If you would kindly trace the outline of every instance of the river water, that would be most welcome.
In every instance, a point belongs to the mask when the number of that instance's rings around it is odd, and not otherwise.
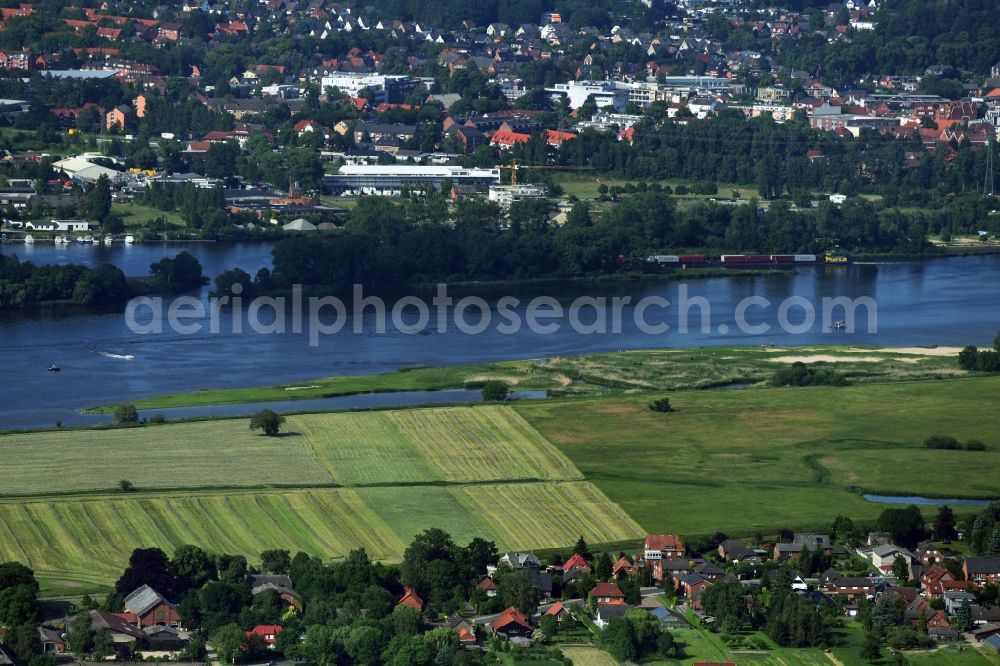
[[[400,331],[389,316],[384,332],[377,330],[376,316],[369,310],[360,319],[358,335],[351,319],[338,334],[320,337],[318,346],[309,346],[308,333],[261,335],[244,325],[240,334],[223,325],[220,333],[181,334],[169,331],[139,335],[128,328],[123,312],[0,314],[0,385],[2,389],[0,429],[49,426],[59,419],[69,423],[80,408],[165,393],[290,382],[331,375],[384,372],[416,364],[460,364],[641,348],[773,344],[778,345],[827,344],[940,345],[989,344],[1000,326],[1000,255],[949,258],[922,262],[856,264],[838,268],[811,267],[775,274],[694,279],[686,283],[688,299],[705,298],[710,306],[707,328],[700,329],[700,309],[694,308],[691,330],[683,334],[668,310],[648,309],[646,320],[673,323],[665,333],[644,332],[635,319],[634,306],[624,307],[620,332],[580,333],[565,321],[550,335],[524,327],[510,335],[493,326],[477,336],[463,333],[449,317],[442,333],[435,326],[416,335]],[[3,245],[0,251],[39,263],[79,263],[92,266],[109,261],[131,276],[148,275],[149,264],[185,249],[198,258],[209,277],[236,266],[252,274],[270,264],[270,245],[258,243],[239,244],[157,244],[105,247],[99,246]],[[867,332],[863,315],[855,333],[823,329],[821,319],[801,335],[785,332],[780,326],[778,303],[794,295],[808,300],[819,314],[822,297],[871,297],[877,306],[877,332]],[[521,304],[510,310],[524,320],[528,300],[547,293],[566,306],[578,296],[631,297],[633,305],[645,297],[660,297],[678,305],[679,281],[647,281],[637,285],[616,284],[516,292]],[[767,324],[767,333],[745,333],[734,322],[738,302],[749,296],[766,297],[774,306],[750,308],[745,319],[756,325]],[[581,322],[595,321],[592,310],[580,309]],[[788,319],[797,324],[803,319],[793,307]],[[62,372],[49,373],[49,364],[60,365]],[[207,287],[198,297],[206,302]]]

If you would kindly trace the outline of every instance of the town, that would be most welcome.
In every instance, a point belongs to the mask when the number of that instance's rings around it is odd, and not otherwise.
[[[941,212],[940,218],[909,219],[944,245],[965,234],[986,242],[993,229],[965,213],[971,203],[955,192],[993,193],[992,151],[1000,121],[1000,62],[973,71],[956,63],[898,64],[825,74],[821,66],[805,71],[803,51],[822,48],[839,55],[865,50],[885,20],[899,31],[915,18],[908,12],[881,12],[877,2],[849,2],[800,10],[735,3],[637,3],[624,13],[545,11],[526,21],[523,9],[494,11],[487,23],[445,12],[432,21],[407,20],[409,13],[320,2],[267,2],[235,9],[205,2],[128,11],[71,6],[56,9],[24,3],[4,10],[0,54],[7,142],[0,197],[7,240],[19,242],[115,242],[170,238],[239,240],[339,229],[355,206],[367,211],[366,195],[402,197],[436,193],[451,203],[482,196],[506,219],[514,202],[543,201],[548,224],[564,225],[575,206],[578,217],[600,215],[635,192],[664,191],[716,215],[737,215],[710,209],[785,198],[801,213],[822,202],[863,206],[862,215],[911,216],[899,201],[904,196]],[[824,242],[868,250],[921,253],[934,249],[925,242],[899,247],[899,236],[875,242],[841,233]],[[732,238],[722,250],[743,251],[761,239]],[[687,248],[706,247],[711,239],[694,236],[678,240]],[[749,140],[756,165],[736,159]],[[782,252],[809,251],[801,242],[771,249]],[[678,249],[662,243],[646,252]],[[714,155],[710,165],[695,156]]]

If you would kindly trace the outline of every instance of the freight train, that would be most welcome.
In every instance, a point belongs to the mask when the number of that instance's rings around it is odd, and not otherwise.
[[[704,255],[689,254],[679,255],[654,255],[646,258],[646,264],[662,268],[711,266],[716,267],[757,267],[762,266],[785,267],[792,267],[800,265],[815,265],[820,264],[841,265],[849,263],[849,258],[844,255],[828,253],[822,255],[808,254],[783,254],[761,255],[725,254],[717,258]]]

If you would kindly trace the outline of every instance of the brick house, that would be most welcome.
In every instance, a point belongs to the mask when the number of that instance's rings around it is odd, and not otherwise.
[[[174,604],[167,601],[163,596],[147,585],[142,585],[125,598],[123,604],[127,612],[135,615],[138,627],[143,629],[152,626],[166,626],[174,628],[181,628],[181,618]]]

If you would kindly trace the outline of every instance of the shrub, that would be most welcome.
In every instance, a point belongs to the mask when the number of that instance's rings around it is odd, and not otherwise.
[[[816,386],[820,385],[837,386],[843,386],[847,384],[846,378],[829,368],[818,368],[810,367],[801,362],[797,362],[777,370],[772,377],[771,384],[775,386]]]
[[[123,492],[131,492],[135,489],[133,484],[128,480],[123,479],[119,481],[118,485],[120,490]]]
[[[488,401],[500,402],[506,400],[509,392],[509,388],[506,382],[498,380],[492,380],[485,383],[482,388],[482,400]]]
[[[149,417],[148,423],[156,425],[162,424],[166,422],[166,417],[162,414],[157,414]]]
[[[120,424],[124,424],[137,423],[139,419],[137,410],[133,404],[124,403],[119,405],[115,408],[113,416],[115,423]]]
[[[669,398],[663,398],[652,401],[648,406],[651,411],[665,413],[673,411]]]
[[[986,447],[982,441],[977,439],[971,439],[966,442],[964,449],[970,451],[984,451]]]
[[[935,449],[954,450],[960,450],[962,447],[958,440],[953,437],[942,435],[932,435],[927,438],[924,443],[927,448]]]

